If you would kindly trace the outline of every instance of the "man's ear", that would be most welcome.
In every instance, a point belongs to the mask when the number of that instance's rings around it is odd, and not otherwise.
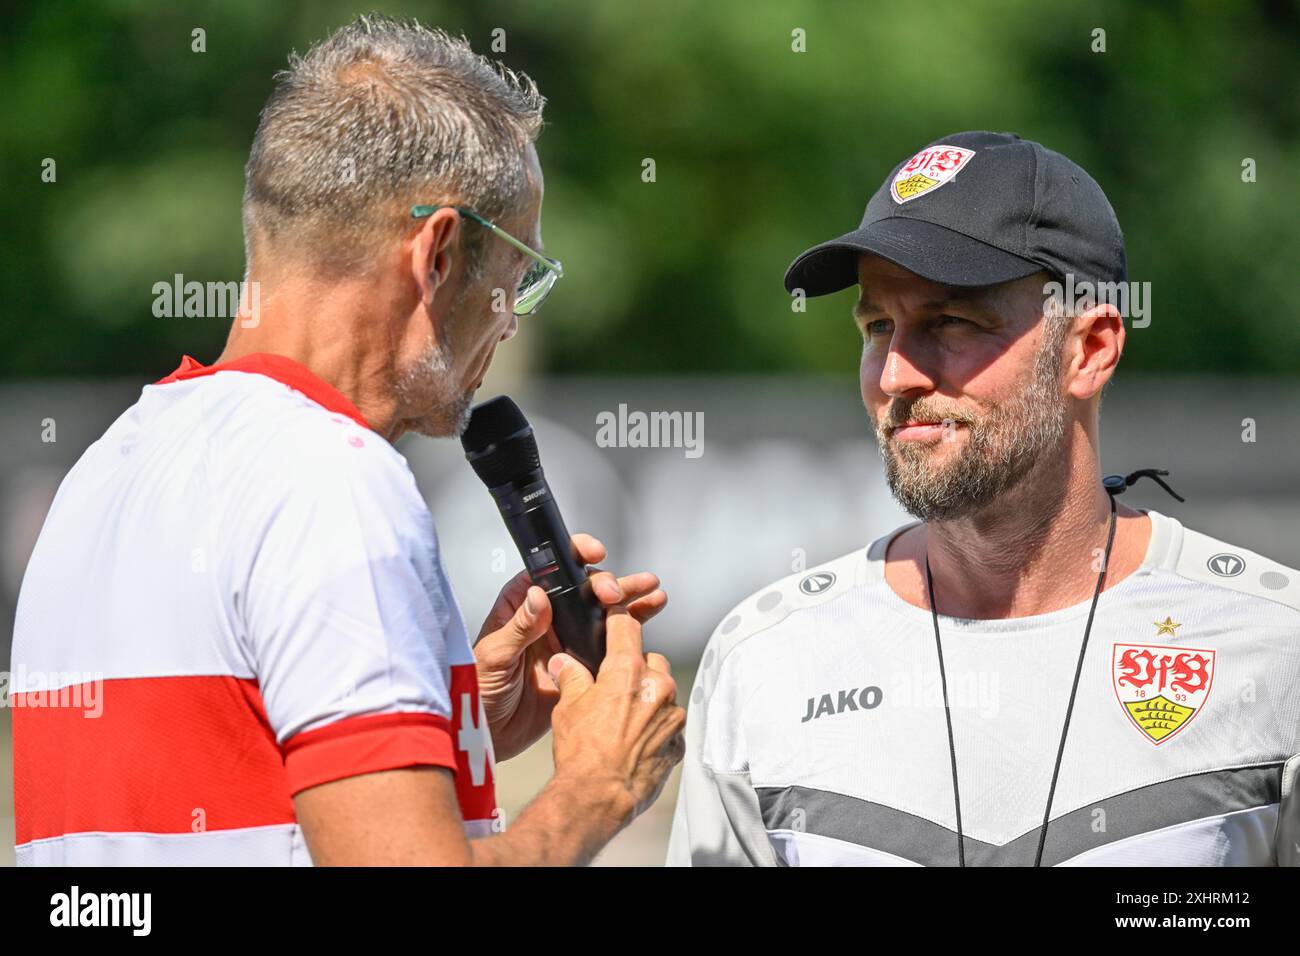
[[[1099,393],[1113,375],[1126,341],[1126,332],[1120,312],[1111,304],[1098,304],[1074,318],[1072,340],[1075,344],[1068,391],[1075,398],[1086,400]]]
[[[427,305],[431,303],[439,287],[445,283],[451,271],[461,220],[456,210],[443,206],[426,219],[411,244],[411,270],[423,303]]]

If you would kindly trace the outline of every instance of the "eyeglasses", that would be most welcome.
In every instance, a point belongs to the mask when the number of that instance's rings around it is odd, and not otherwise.
[[[516,291],[513,313],[518,316],[529,315],[537,312],[557,280],[563,276],[562,264],[558,260],[543,256],[490,221],[466,206],[416,205],[411,208],[412,218],[419,219],[429,216],[441,208],[452,208],[465,217],[478,223],[532,259],[533,263],[526,272]]]

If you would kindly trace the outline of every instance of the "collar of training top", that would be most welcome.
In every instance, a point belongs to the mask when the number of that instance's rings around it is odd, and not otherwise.
[[[287,357],[270,353],[253,353],[227,362],[206,366],[185,354],[178,368],[154,384],[160,385],[187,380],[224,371],[235,371],[263,375],[281,383],[298,392],[330,411],[343,415],[367,429],[374,430],[353,403],[342,393],[302,364]]]

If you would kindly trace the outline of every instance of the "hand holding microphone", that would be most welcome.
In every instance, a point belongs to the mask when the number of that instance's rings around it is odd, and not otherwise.
[[[533,582],[547,577],[525,570],[509,581],[501,591],[480,632],[475,648],[479,686],[498,759],[507,759],[536,741],[550,726],[551,712],[560,697],[546,667],[552,656],[565,649],[595,674],[601,662],[586,660],[579,646],[580,639],[593,633],[582,629],[575,639],[563,631],[572,615],[551,627],[555,617],[548,589]],[[539,515],[517,530],[517,512],[499,502],[509,493],[494,491],[493,495],[529,568],[528,553],[543,542],[568,541],[565,551],[576,570],[589,589],[582,595],[595,600],[595,607],[585,606],[600,616],[602,656],[605,610],[621,606],[636,623],[647,621],[665,607],[668,599],[654,573],[638,572],[618,578],[598,568],[584,567],[605,560],[606,550],[601,542],[586,533],[569,537],[549,490],[546,496],[531,499],[536,512],[547,499],[558,523],[536,540]],[[503,397],[476,407],[463,440],[469,459],[491,490],[512,484],[502,475],[513,474],[527,486],[545,481],[530,426],[513,402]],[[574,591],[571,582],[558,587]],[[526,467],[518,468],[519,454]]]
[[[676,687],[668,661],[658,653],[643,654],[640,624],[620,608],[608,613],[608,653],[596,679],[562,654],[552,659],[550,671],[562,696],[553,716],[553,754],[557,781],[573,781],[575,785],[594,792],[605,786],[625,799],[610,801],[616,812],[615,826],[619,829],[657,800],[671,770],[684,756],[685,709],[676,704]]]
[[[491,493],[534,583],[545,591],[550,604],[554,629],[563,648],[595,673],[605,653],[604,607],[594,592],[585,569],[569,547],[569,535],[542,468],[537,443],[527,419],[509,396],[500,396],[475,407],[461,441],[468,460]]]

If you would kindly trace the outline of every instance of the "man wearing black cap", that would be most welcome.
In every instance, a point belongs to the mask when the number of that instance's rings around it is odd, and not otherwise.
[[[1125,345],[1124,318],[1111,295],[1127,282],[1124,241],[1102,188],[1082,169],[1058,153],[1010,134],[967,132],[941,138],[893,168],[867,206],[860,228],[799,255],[784,279],[791,294],[821,295],[858,285],[855,317],[863,334],[861,386],[893,494],[917,520],[842,558],[774,583],[738,605],[710,638],[691,699],[683,780],[669,851],[670,865],[1296,865],[1300,860],[1300,573],[1252,552],[1211,539],[1158,512],[1117,507],[1115,496],[1151,470],[1101,481],[1098,408]],[[1102,293],[1077,302],[1060,294],[1070,288]]]

